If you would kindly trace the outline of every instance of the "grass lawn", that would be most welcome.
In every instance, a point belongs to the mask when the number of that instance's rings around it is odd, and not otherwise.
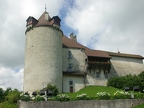
[[[96,93],[101,92],[107,92],[112,95],[118,90],[120,91],[124,91],[123,90],[112,87],[96,86],[88,86],[82,89],[77,92],[73,93],[64,93],[62,94],[67,94],[72,98],[77,96],[78,95],[83,94],[81,93],[85,93],[89,96],[94,97],[96,96]]]
[[[144,104],[140,104],[140,105],[133,107],[131,108],[144,108]]]

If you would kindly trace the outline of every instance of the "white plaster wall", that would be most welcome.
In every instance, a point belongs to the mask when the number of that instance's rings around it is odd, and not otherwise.
[[[131,62],[143,64],[143,60],[141,59],[134,58],[122,57],[110,56],[112,57],[111,60],[123,61],[127,62]]]
[[[63,48],[63,71],[67,71],[69,66],[69,62],[70,63],[73,65],[72,68],[73,71],[85,72],[86,70],[86,64],[85,60],[87,56],[86,55],[84,51],[81,51],[81,49],[67,48]],[[72,57],[71,59],[68,59],[68,51],[71,51]]]
[[[112,56],[111,62],[112,64],[110,74],[111,72],[111,76],[116,76],[114,75],[123,76],[130,74],[134,75],[135,73],[136,75],[142,72],[143,70],[144,72],[144,67],[142,59],[130,58],[118,57],[114,57]]]
[[[84,88],[84,80],[83,76],[63,76],[63,92],[70,92],[70,88],[69,81],[73,81],[73,91],[76,92],[83,88]]]
[[[47,86],[48,83],[55,84],[58,88],[61,93],[62,89],[62,48],[62,32],[55,29],[53,29],[53,27],[48,26],[42,27],[36,27],[26,33],[26,38],[25,57],[24,78],[24,91],[32,92],[35,91],[42,89],[42,88]]]
[[[92,70],[90,71],[92,72],[88,71],[86,79],[87,81],[87,86],[92,85],[106,86],[107,84],[107,79],[105,77],[104,72],[102,69],[100,73],[100,78],[96,78],[96,72],[99,72],[99,70],[94,70],[96,71]]]

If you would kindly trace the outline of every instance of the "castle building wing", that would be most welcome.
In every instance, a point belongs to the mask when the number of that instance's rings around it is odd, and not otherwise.
[[[73,40],[68,38],[69,37],[63,36],[62,40],[63,44],[63,47],[74,48],[80,48],[84,49],[87,56],[94,57],[106,58],[110,59],[111,57],[104,51],[96,50],[92,50],[84,46],[79,43],[77,43],[77,42]]]

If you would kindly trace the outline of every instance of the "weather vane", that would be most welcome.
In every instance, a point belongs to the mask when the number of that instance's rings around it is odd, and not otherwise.
[[[46,5],[45,3],[45,5],[45,13],[47,8]]]

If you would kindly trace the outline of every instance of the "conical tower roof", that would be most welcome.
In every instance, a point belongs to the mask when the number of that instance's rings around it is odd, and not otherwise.
[[[51,17],[50,19],[49,13],[45,11],[40,17],[38,20],[38,24],[37,22],[36,26],[45,25],[52,25],[52,23],[50,21]],[[46,18],[47,16],[47,20]]]

